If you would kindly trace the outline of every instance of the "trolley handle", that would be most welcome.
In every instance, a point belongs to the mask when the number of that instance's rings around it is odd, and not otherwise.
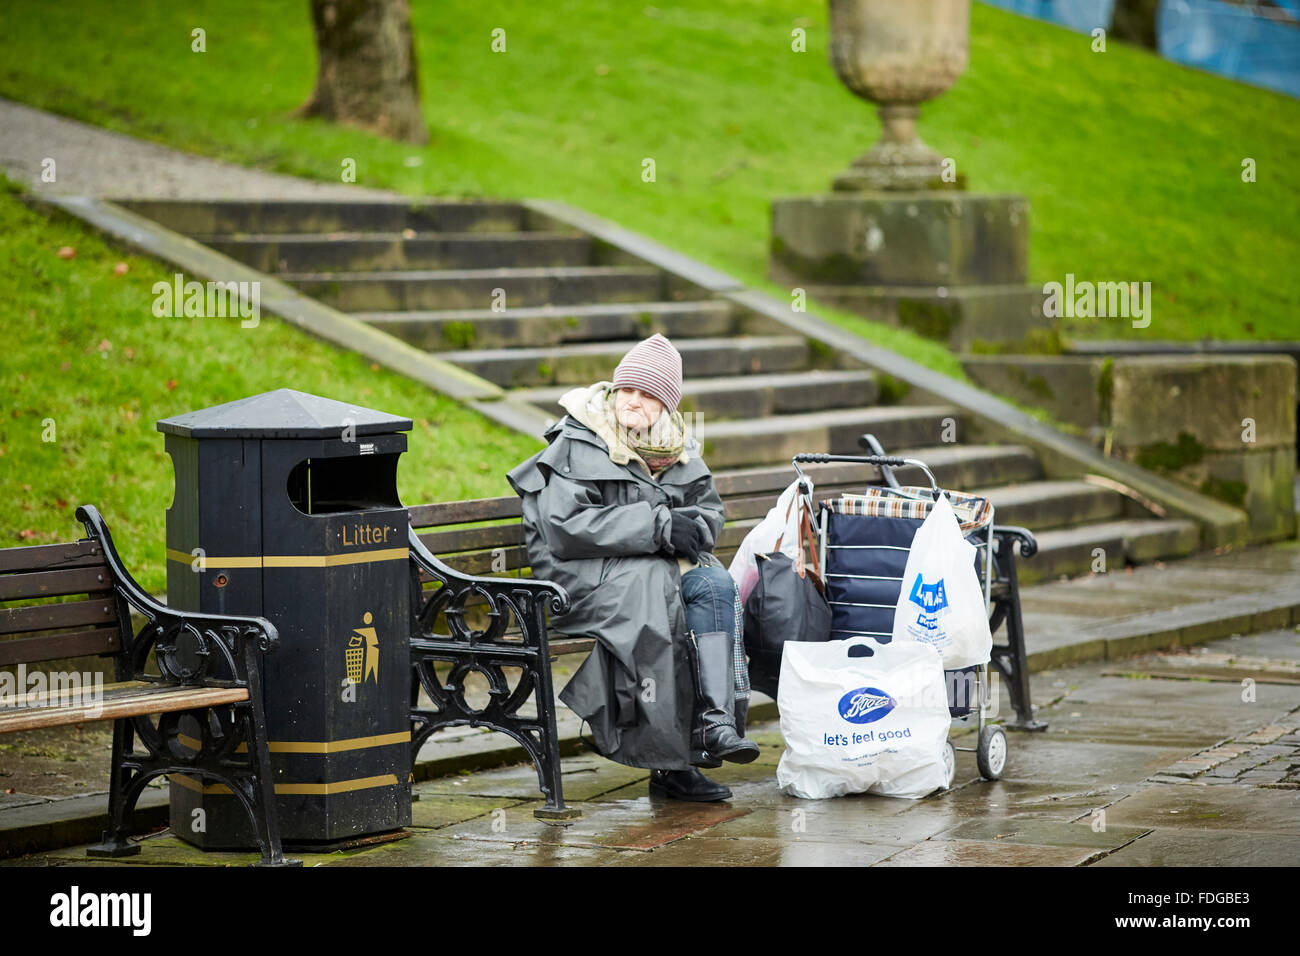
[[[797,472],[802,475],[798,467],[799,462],[817,463],[838,462],[864,463],[880,466],[895,467],[912,466],[920,468],[928,478],[931,486],[931,491],[936,500],[942,493],[932,472],[924,462],[915,459],[881,455],[851,456],[820,453],[803,453],[793,456],[792,461]]]
[[[857,456],[850,456],[834,455],[823,453],[803,453],[794,456],[793,460],[797,462],[804,462],[821,463],[837,461],[866,463],[868,464],[901,467],[908,464],[909,460],[900,457],[879,455]]]

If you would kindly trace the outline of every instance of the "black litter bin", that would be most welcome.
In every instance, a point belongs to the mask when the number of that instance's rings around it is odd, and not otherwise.
[[[264,699],[280,829],[286,844],[328,844],[400,829],[410,823],[409,623],[408,516],[396,493],[397,459],[406,449],[411,420],[288,389],[282,389],[157,422],[175,469],[175,497],[167,515],[167,595],[169,603],[185,610],[261,615],[276,623],[282,644],[265,662]],[[171,778],[171,827],[178,836],[208,850],[256,846],[238,799],[226,787],[175,774]],[[202,732],[196,725],[172,746],[197,748]]]

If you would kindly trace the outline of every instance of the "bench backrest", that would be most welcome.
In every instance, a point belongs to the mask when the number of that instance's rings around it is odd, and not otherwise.
[[[112,588],[112,576],[99,541],[84,540],[71,543],[18,547],[0,550],[0,605],[0,650],[0,666],[4,666],[115,653],[120,649],[119,602]],[[51,598],[77,598],[55,602]]]
[[[502,574],[516,575],[528,567],[519,497],[513,496],[410,506],[410,519],[425,545],[444,562],[462,572],[480,575]],[[778,496],[796,477],[792,467],[752,469],[715,476],[715,485],[724,503],[726,524],[714,552],[727,565],[745,536],[766,514]],[[849,492],[861,492],[865,485],[882,483],[877,467],[853,462],[801,466],[814,482],[817,501]]]

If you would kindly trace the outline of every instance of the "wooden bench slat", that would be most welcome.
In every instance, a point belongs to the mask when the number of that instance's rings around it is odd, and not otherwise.
[[[53,706],[32,705],[16,709],[0,708],[0,733],[107,720],[133,716],[160,714],[245,701],[249,699],[248,688],[174,687],[154,685],[153,689],[140,693],[111,698],[107,695],[99,703],[79,701]],[[83,699],[95,692],[92,687]]]
[[[413,506],[408,509],[411,526],[417,529],[464,522],[522,517],[521,500],[516,496],[505,496],[496,498],[475,499],[464,501],[433,503]]]
[[[159,684],[155,682],[140,680],[130,680],[128,681],[113,681],[102,684],[103,699],[124,700],[157,693]],[[0,713],[29,706],[38,706],[49,697],[51,693],[47,690],[29,692],[20,696],[8,706],[0,707]],[[168,685],[170,689],[176,685]],[[29,673],[28,680],[32,679]]]
[[[441,558],[445,555],[464,551],[490,549],[496,547],[519,545],[524,544],[524,528],[521,520],[513,523],[494,525],[477,528],[425,533],[420,535],[420,539],[430,551]]]
[[[440,561],[463,573],[474,575],[489,575],[496,571],[504,570],[508,571],[529,566],[529,560],[524,547],[514,547],[495,552],[487,551],[444,556],[439,554]]]
[[[117,652],[121,646],[121,636],[117,627],[112,627],[0,640],[0,666],[5,666],[68,658],[98,656]]]
[[[86,625],[113,623],[117,621],[116,604],[112,596],[90,600],[53,604],[45,604],[0,609],[0,634],[18,633]]]
[[[111,574],[106,564],[99,567],[88,567],[9,574],[0,576],[0,602],[104,591],[111,589]]]
[[[0,550],[0,573],[33,571],[58,568],[106,565],[102,550],[97,542],[87,540],[75,542],[46,545],[22,546]]]
[[[590,651],[595,645],[595,639],[589,638],[570,638],[560,635],[557,639],[553,638],[548,640],[548,647],[552,655],[558,656],[578,652]]]

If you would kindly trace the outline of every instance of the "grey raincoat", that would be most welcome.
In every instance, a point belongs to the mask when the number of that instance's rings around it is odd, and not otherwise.
[[[610,459],[605,440],[568,414],[545,431],[548,447],[512,469],[506,477],[521,499],[527,551],[534,577],[561,584],[571,597],[571,610],[552,619],[552,629],[566,634],[594,637],[598,644],[561,693],[560,699],[590,724],[597,749],[608,758],[627,765],[651,769],[688,769],[694,689],[684,645],[686,631],[678,559],[657,552],[670,551],[671,508],[692,516],[705,534],[701,564],[722,566],[711,552],[724,523],[723,505],[695,438],[686,439],[687,460],[671,464],[654,480],[637,461],[619,466]]]

